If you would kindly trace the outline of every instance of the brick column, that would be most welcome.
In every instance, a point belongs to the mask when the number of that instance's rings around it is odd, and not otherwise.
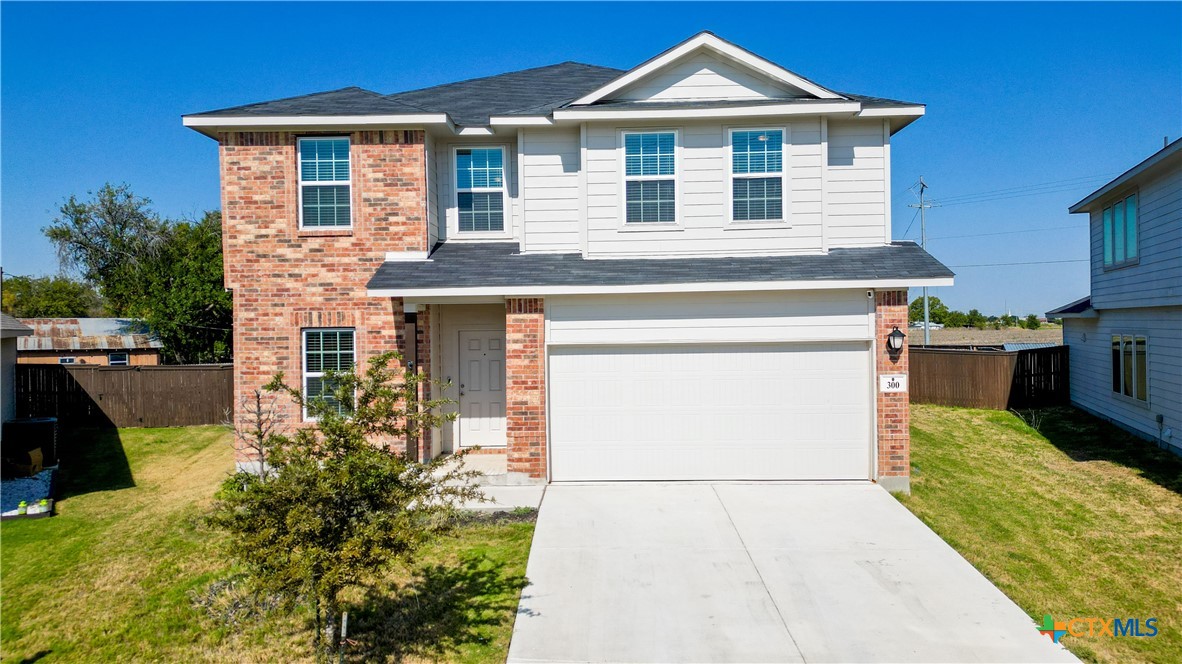
[[[885,489],[909,493],[910,465],[909,392],[885,393],[880,391],[878,376],[885,374],[907,374],[909,355],[907,346],[897,353],[890,353],[886,337],[897,327],[902,331],[907,331],[908,315],[907,290],[876,291],[876,373],[874,389],[877,396],[877,480]]]
[[[507,464],[509,473],[519,473],[535,479],[544,479],[547,471],[545,401],[545,355],[544,300],[540,298],[511,298],[506,300],[506,390]]]

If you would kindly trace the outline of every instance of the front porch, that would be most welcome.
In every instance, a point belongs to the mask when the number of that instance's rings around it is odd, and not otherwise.
[[[453,400],[443,410],[457,415],[456,420],[444,424],[419,443],[416,453],[422,458],[468,451],[468,466],[486,473],[485,485],[494,486],[537,484],[546,480],[546,439],[543,301],[539,298],[502,298],[495,300],[456,302],[404,302],[408,325],[414,325],[414,348],[407,348],[419,368],[440,384],[429,388],[443,392],[429,396]]]

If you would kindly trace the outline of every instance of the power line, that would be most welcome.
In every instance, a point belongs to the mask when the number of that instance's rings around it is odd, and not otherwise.
[[[929,240],[971,238],[991,236],[1027,233],[1069,229],[1075,229],[1080,226],[1075,225],[1068,226],[1050,227],[986,233],[945,236],[928,237]]]
[[[901,238],[902,239],[906,239],[908,234],[914,223],[919,214],[918,208],[913,216],[913,217]]]
[[[972,192],[950,196],[941,200],[950,201],[986,196],[1012,194],[1028,190],[1052,187],[1077,186],[1098,179],[1110,179],[1115,176],[1111,174],[1099,174],[1101,175],[1082,176],[1061,180],[1032,183],[997,189]]]
[[[947,266],[954,268],[968,268],[987,267],[1010,266],[1033,265],[1058,264],[1067,263],[1089,262],[1090,259],[1073,259],[1069,260],[1040,261],[1022,262],[999,263],[981,264],[959,265]]]

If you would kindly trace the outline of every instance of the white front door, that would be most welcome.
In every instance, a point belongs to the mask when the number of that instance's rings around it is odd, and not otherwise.
[[[459,401],[458,438],[461,447],[502,447],[506,445],[505,421],[505,334],[503,330],[489,331],[459,331],[459,353],[460,365],[458,389]]]

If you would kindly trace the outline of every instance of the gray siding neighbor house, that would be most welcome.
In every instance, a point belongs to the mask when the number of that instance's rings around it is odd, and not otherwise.
[[[1070,347],[1071,397],[1073,404],[1152,440],[1178,454],[1182,454],[1182,139],[1174,142],[1069,208],[1070,213],[1088,213],[1090,222],[1091,295],[1047,313],[1048,317],[1064,319],[1064,343]]]

